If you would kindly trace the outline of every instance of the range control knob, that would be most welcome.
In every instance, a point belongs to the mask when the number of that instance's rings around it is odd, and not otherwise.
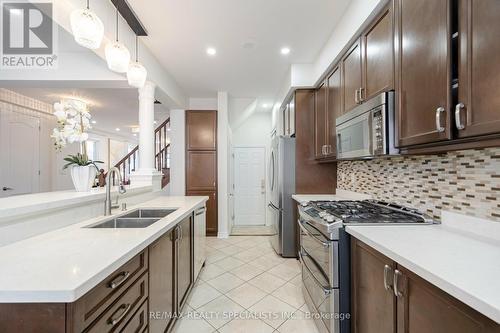
[[[334,217],[330,215],[330,216],[325,217],[325,220],[329,223],[333,223],[335,219],[334,218]]]

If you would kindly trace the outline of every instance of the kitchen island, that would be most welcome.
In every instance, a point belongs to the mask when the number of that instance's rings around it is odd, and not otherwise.
[[[180,307],[170,304],[178,300],[177,287],[180,281],[174,277],[171,286],[157,286],[150,283],[164,283],[158,277],[184,269],[181,284],[189,280],[184,292],[188,293],[198,273],[194,268],[195,254],[200,255],[198,248],[204,236],[196,222],[204,226],[203,221],[206,197],[174,197],[158,195],[153,199],[130,207],[125,211],[111,216],[118,217],[140,208],[159,209],[171,209],[175,211],[144,228],[88,228],[111,218],[102,216],[74,224],[0,247],[0,264],[4,273],[0,275],[0,332],[30,332],[34,326],[37,332],[51,332],[102,331],[101,324],[108,329],[115,327],[124,328],[131,320],[133,325],[141,323],[146,329],[148,321],[148,293],[156,288],[160,290],[171,289],[172,300],[164,300],[165,306],[176,312]],[[154,255],[155,263],[149,255]],[[159,312],[165,309],[152,309]]]

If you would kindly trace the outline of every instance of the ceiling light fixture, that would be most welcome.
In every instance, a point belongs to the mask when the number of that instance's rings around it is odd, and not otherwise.
[[[262,105],[263,108],[268,108],[270,105],[266,103],[265,103],[263,104]]]
[[[127,73],[127,77],[129,85],[138,88],[142,88],[146,81],[147,76],[147,72],[143,65],[138,62],[138,37],[136,34],[135,57],[135,62],[130,63]]]
[[[115,128],[115,131],[120,131],[120,128]]]
[[[87,0],[87,4],[86,8],[74,10],[70,16],[71,29],[77,44],[90,49],[97,49],[100,47],[104,34],[104,27],[102,22],[94,12],[90,11],[89,0]]]
[[[210,56],[215,56],[217,52],[215,48],[211,47],[209,47],[208,49],[207,47],[206,53]]]
[[[98,122],[95,120],[90,121],[93,123],[91,124],[96,124]]]
[[[291,52],[290,48],[286,47],[282,47],[280,51],[282,55],[287,55]]]
[[[123,73],[127,72],[130,62],[130,54],[129,50],[125,46],[125,45],[119,42],[119,13],[117,8],[116,10],[116,33],[115,31],[116,40],[107,44],[105,50],[105,55],[108,67],[111,70],[119,73]]]

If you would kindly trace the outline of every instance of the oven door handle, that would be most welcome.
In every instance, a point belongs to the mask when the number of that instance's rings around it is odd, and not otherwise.
[[[325,296],[326,296],[330,295],[332,291],[331,288],[328,288],[322,285],[322,284],[316,277],[312,272],[303,259],[303,256],[302,251],[299,251],[299,259],[302,265],[308,272],[313,278],[313,279],[318,286],[319,287],[321,288]]]
[[[330,243],[332,242],[325,242],[320,239],[312,234],[305,228],[300,220],[298,220],[298,223],[301,230],[306,234],[322,245],[322,246],[326,247],[330,247]]]

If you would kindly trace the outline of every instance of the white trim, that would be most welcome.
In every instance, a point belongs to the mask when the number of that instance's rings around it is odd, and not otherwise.
[[[227,232],[218,232],[217,238],[224,239],[228,238],[229,237],[229,233]]]

